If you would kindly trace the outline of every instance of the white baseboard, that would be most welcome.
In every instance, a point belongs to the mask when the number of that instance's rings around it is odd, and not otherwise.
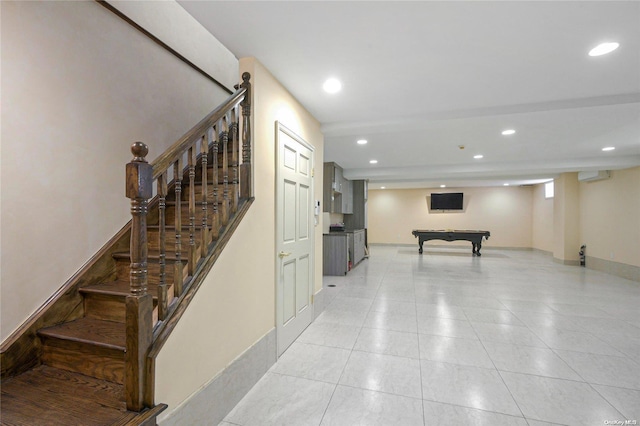
[[[183,402],[158,423],[161,426],[204,425],[218,425],[224,418],[262,377],[276,361],[276,332],[275,327],[238,357],[232,363],[209,382]]]
[[[616,262],[610,260],[597,258],[589,256],[586,256],[585,262],[588,269],[592,269],[611,274],[634,281],[640,282],[640,267]]]
[[[314,321],[324,310],[326,306],[326,301],[324,295],[324,293],[322,287],[319,291],[314,294]]]

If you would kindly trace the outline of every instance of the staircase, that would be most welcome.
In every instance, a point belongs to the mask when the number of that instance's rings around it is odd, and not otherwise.
[[[148,147],[137,141],[132,147],[133,159],[127,166],[126,196],[131,199],[132,221],[13,335],[2,346],[1,425],[156,425],[156,416],[167,407],[154,401],[154,380],[155,358],[253,201],[251,187],[250,75],[245,73],[241,84],[226,102],[211,113],[151,164],[146,161]]]

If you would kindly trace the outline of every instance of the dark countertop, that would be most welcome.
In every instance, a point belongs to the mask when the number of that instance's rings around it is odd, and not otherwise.
[[[352,230],[338,231],[326,233],[323,233],[323,235],[337,236],[342,235],[351,234],[358,231],[364,231],[364,228],[360,229]]]

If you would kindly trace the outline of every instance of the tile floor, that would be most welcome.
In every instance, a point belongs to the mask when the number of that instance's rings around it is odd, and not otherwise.
[[[482,258],[472,257],[466,247],[429,247],[421,257],[415,247],[372,246],[370,257],[344,277],[323,277],[328,306],[225,419],[224,425],[385,425],[396,426],[423,425],[600,425],[640,423],[640,284],[592,270],[553,263],[551,258],[536,252],[484,249]]]

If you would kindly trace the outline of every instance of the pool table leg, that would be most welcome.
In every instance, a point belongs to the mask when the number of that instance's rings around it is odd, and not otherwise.
[[[423,245],[424,241],[419,241],[419,254],[422,254],[423,252]]]
[[[481,244],[480,242],[478,243],[472,243],[473,249],[472,247],[473,255],[481,256],[480,250],[481,248]]]

